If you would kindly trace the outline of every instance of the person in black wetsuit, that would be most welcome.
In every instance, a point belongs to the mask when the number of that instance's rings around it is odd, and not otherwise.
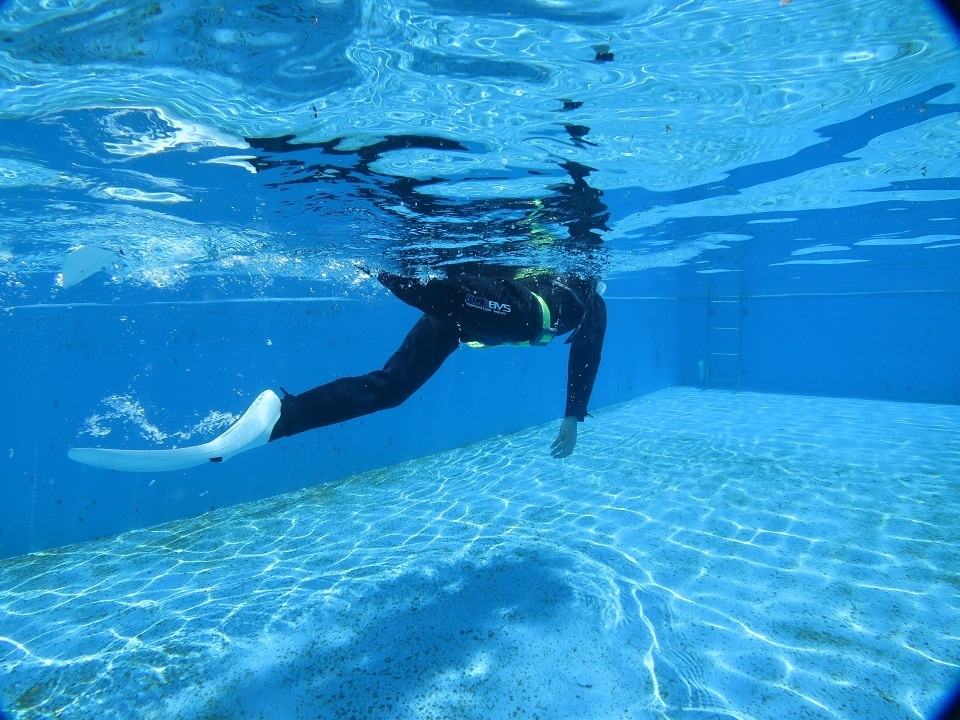
[[[400,405],[427,381],[462,343],[470,346],[525,345],[545,345],[557,336],[572,333],[566,341],[570,346],[565,413],[559,434],[551,447],[553,457],[564,458],[573,451],[577,437],[577,423],[584,420],[600,361],[606,325],[606,306],[593,279],[539,275],[513,280],[464,276],[423,281],[380,271],[375,277],[397,297],[424,313],[383,368],[361,376],[341,378],[298,395],[286,395],[281,402],[279,417],[269,437],[271,441]]]
[[[425,312],[383,368],[361,376],[341,378],[297,395],[284,394],[282,401],[272,390],[263,391],[235,424],[215,439],[201,445],[159,450],[136,450],[93,448],[71,448],[67,454],[75,461],[107,469],[146,472],[178,470],[210,462],[219,463],[235,455],[275,440],[400,405],[429,379],[458,346],[545,345],[557,336],[570,334],[566,342],[570,345],[565,416],[550,451],[554,458],[564,458],[573,451],[577,438],[577,424],[584,420],[600,361],[606,325],[606,308],[594,279],[538,274],[518,279],[493,279],[468,275],[424,281],[378,272],[377,279],[403,301]]]

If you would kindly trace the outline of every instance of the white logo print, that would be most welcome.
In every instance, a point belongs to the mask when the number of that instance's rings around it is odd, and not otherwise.
[[[487,299],[468,293],[464,299],[467,305],[489,312],[494,312],[495,314],[506,315],[512,311],[511,305]]]

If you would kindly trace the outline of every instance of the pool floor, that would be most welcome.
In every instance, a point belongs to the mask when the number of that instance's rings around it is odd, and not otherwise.
[[[591,718],[777,718],[926,718],[960,675],[960,407],[828,399],[673,388],[594,413],[583,427],[575,456],[560,462],[547,456],[556,423],[329,484],[103,540],[0,562],[0,704],[16,719],[53,718]],[[244,472],[241,458],[207,472]]]

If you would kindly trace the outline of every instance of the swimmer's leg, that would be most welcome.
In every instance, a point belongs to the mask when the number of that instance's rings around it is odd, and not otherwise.
[[[270,440],[293,435],[312,429],[330,425],[400,405],[427,381],[459,345],[459,336],[456,328],[426,314],[418,321],[405,338],[401,346],[387,361],[382,369],[360,376],[342,378],[297,395],[289,395],[282,400],[280,417],[273,429]]]

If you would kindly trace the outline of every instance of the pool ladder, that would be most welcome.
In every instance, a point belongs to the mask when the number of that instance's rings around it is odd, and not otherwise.
[[[707,303],[708,313],[708,327],[706,349],[706,357],[703,369],[703,380],[705,388],[719,388],[739,390],[741,386],[742,368],[742,342],[744,307],[742,293],[735,296],[717,297],[708,297]]]

